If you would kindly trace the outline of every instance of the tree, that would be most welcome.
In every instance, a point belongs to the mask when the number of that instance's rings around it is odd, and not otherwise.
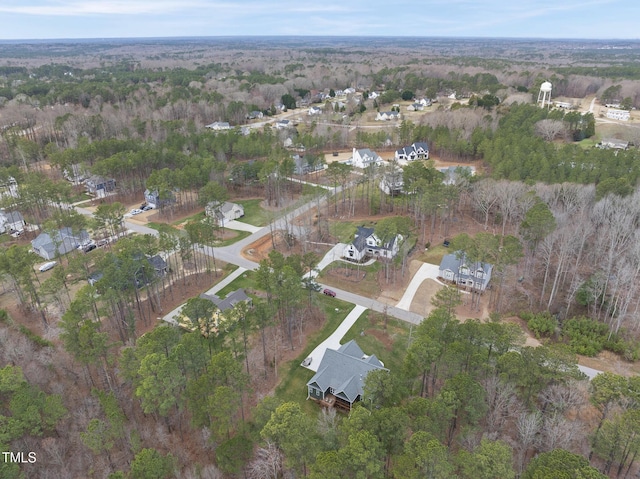
[[[139,384],[135,391],[135,395],[140,398],[143,411],[146,413],[157,413],[162,416],[166,416],[171,408],[178,405],[182,402],[182,391],[185,385],[185,379],[177,365],[174,361],[158,353],[151,353],[142,359],[138,373],[140,379]]]
[[[307,467],[314,455],[316,441],[313,422],[301,409],[298,403],[287,402],[281,405],[276,409],[260,433],[263,439],[271,441],[280,449],[286,458],[286,462],[292,467],[306,475]]]
[[[393,477],[397,479],[420,479],[424,478],[437,479],[449,479],[454,477],[455,468],[449,458],[449,453],[446,447],[428,433],[423,431],[419,431],[414,433],[404,447],[404,451],[398,458],[397,464],[393,467]]]
[[[441,308],[446,311],[450,315],[454,315],[456,307],[462,304],[461,292],[457,287],[445,286],[439,289],[431,299],[431,304],[436,308]]]
[[[282,103],[287,110],[296,108],[296,101],[294,97],[290,94],[286,94],[282,95],[281,100]]]
[[[402,100],[406,101],[410,101],[411,100],[415,97],[414,92],[413,92],[409,90],[404,90],[403,92],[402,90],[401,96]]]
[[[338,451],[338,464],[341,464],[343,468],[343,474],[348,477],[353,477],[359,479],[382,479],[384,476],[384,464],[382,460],[384,453],[382,446],[378,440],[371,432],[365,430],[361,430],[349,435],[347,444]]]
[[[540,454],[532,459],[522,475],[522,479],[606,479],[607,477],[594,468],[589,465],[589,461],[582,456],[575,454],[563,449],[556,449],[554,450]]]
[[[523,237],[529,243],[530,249],[534,254],[539,243],[556,228],[556,221],[551,211],[546,203],[539,201],[527,211],[520,226],[520,231]]]
[[[171,454],[163,455],[155,449],[144,448],[134,458],[131,464],[130,475],[131,479],[168,479],[174,477],[176,466],[176,460]]]
[[[482,439],[479,446],[471,453],[463,449],[459,453],[456,459],[459,465],[459,469],[462,479],[515,479],[515,473],[512,466],[512,450],[504,441],[491,441],[486,439]]]

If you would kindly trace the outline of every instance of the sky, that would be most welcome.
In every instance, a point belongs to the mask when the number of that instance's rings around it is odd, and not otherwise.
[[[0,39],[124,38],[155,37],[277,35],[334,36],[392,36],[524,38],[636,39],[640,39],[640,1],[636,0],[320,0],[313,1],[302,0],[0,0]]]

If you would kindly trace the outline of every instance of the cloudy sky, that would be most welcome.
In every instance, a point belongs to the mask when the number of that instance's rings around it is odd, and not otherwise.
[[[73,38],[212,36],[247,35],[386,36],[508,37],[562,38],[640,39],[640,2],[636,0],[390,0],[201,0],[0,0],[0,39],[40,39]]]

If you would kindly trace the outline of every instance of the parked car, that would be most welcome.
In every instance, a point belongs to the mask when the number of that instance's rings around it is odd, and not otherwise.
[[[137,215],[142,213],[143,211],[141,209],[135,208],[136,209],[132,209],[130,212],[131,215]]]
[[[105,238],[106,239],[101,239],[97,241],[97,246],[100,247],[106,246],[109,242],[109,239]]]
[[[324,294],[331,297],[336,297],[336,292],[335,292],[332,290],[328,289],[324,289],[323,291],[323,295]]]
[[[446,238],[443,242],[443,246],[448,248],[450,245],[450,241],[447,239]]]
[[[83,247],[82,250],[85,253],[87,253],[97,248],[97,246],[94,242]]]
[[[39,267],[39,271],[41,272],[45,272],[51,269],[57,265],[57,263],[56,261],[53,261],[45,263]]]
[[[143,207],[142,210],[144,212],[154,209],[154,206],[152,205],[147,205]]]

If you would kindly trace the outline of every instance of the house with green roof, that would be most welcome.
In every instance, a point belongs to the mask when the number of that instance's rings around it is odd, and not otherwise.
[[[349,413],[353,404],[362,398],[365,378],[370,371],[382,369],[388,371],[380,360],[374,355],[368,356],[360,349],[355,340],[351,340],[336,350],[330,349],[326,350],[316,373],[307,384],[308,392],[308,397],[326,407],[333,407]]]

